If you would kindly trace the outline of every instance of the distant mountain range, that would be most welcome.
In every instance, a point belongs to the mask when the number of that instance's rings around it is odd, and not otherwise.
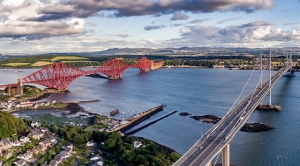
[[[93,52],[72,52],[50,53],[44,53],[47,54],[64,55],[68,54],[75,55],[94,56],[109,55],[156,55],[179,56],[183,56],[192,55],[197,56],[222,55],[231,55],[252,54],[256,54],[261,50],[263,50],[265,54],[268,50],[272,50],[273,53],[294,52],[294,53],[299,52],[300,52],[300,47],[294,47],[272,48],[228,48],[218,47],[214,48],[210,47],[183,47],[179,48],[160,48],[156,49],[148,48],[113,48],[101,51]],[[21,54],[15,53],[17,54],[7,54],[1,55],[0,53],[0,56],[8,55],[13,56],[19,56],[26,55],[24,56],[34,55],[38,55],[36,54]]]

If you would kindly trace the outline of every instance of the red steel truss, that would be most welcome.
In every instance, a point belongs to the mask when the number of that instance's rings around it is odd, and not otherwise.
[[[122,78],[122,75],[125,70],[131,66],[119,59],[113,59],[107,62],[106,63],[95,70],[94,73],[102,73],[108,76],[108,78],[114,79],[121,78]]]
[[[82,70],[72,66],[62,63],[55,63],[40,70],[22,79],[23,83],[23,84],[28,83],[33,83],[43,85],[47,87],[56,89],[60,90],[63,89],[67,89],[68,85],[72,82],[77,78],[83,75],[85,75],[85,71]]]
[[[151,61],[145,57],[143,57],[133,65],[129,65],[121,60],[119,59],[114,59],[110,60],[95,70],[91,71],[84,71],[75,67],[62,63],[56,63],[48,66],[22,79],[23,84],[31,84],[29,83],[39,84],[51,88],[60,90],[67,89],[68,85],[80,76],[95,73],[102,73],[108,76],[108,78],[113,79],[121,78],[124,71],[128,68],[132,67],[139,68],[141,72],[147,72],[149,68],[152,64],[152,61]],[[0,85],[0,88],[4,88],[8,86],[15,86],[19,84],[9,84],[7,85]]]
[[[151,61],[145,57],[143,57],[133,65],[130,67],[138,67],[140,70],[140,72],[148,72],[149,67],[152,65],[152,61]]]

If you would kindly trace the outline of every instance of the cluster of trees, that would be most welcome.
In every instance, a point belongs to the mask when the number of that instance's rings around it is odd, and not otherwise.
[[[74,143],[82,147],[85,147],[85,145],[88,141],[93,140],[98,143],[100,149],[104,154],[114,156],[114,158],[118,160],[126,165],[131,166],[141,165],[145,166],[149,166],[153,165],[158,166],[166,166],[170,165],[180,158],[179,154],[171,150],[158,145],[149,140],[143,139],[138,139],[146,146],[142,146],[136,149],[134,148],[133,143],[137,138],[130,136],[123,136],[118,133],[112,132],[105,132],[93,131],[85,130],[77,126],[70,126],[70,125],[59,128],[56,125],[52,124],[49,126],[49,130],[60,135],[65,139]]]
[[[5,112],[0,112],[0,138],[6,138],[12,135],[17,133],[27,131],[25,130],[29,129],[26,123],[22,120],[15,117],[9,113]]]
[[[165,149],[149,140],[143,139],[138,139],[138,140],[142,142],[144,146],[140,146],[139,148],[135,149],[132,143],[137,140],[134,136],[121,136],[120,134],[113,132],[94,132],[93,139],[100,144],[100,149],[111,154],[112,154],[120,160],[126,165],[131,166],[141,165],[148,166],[152,165],[161,166],[166,166],[170,165],[180,158],[180,155],[174,151]],[[104,145],[101,144],[103,141]]]

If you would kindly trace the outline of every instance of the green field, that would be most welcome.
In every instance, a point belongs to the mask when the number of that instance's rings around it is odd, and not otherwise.
[[[60,62],[66,63],[71,62],[69,63],[74,62],[82,62],[87,63],[92,62],[94,61],[62,61]]]
[[[88,58],[73,56],[59,56],[54,58],[50,61],[68,60],[84,60],[88,59]]]
[[[31,66],[43,66],[53,64],[52,62],[39,61],[37,62],[33,63],[35,64],[31,64]]]
[[[31,63],[8,63],[4,65],[9,66],[14,66],[12,67],[18,66],[22,66],[30,64]]]

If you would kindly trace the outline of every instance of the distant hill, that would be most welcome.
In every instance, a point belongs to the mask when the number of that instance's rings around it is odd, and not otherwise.
[[[21,119],[17,118],[10,114],[11,113],[1,111],[0,114],[0,138],[6,138],[14,134],[25,131],[28,127],[26,123]]]
[[[216,47],[186,47],[174,48],[170,47],[168,48],[112,48],[105,50],[93,52],[60,52],[46,53],[43,55],[72,55],[91,56],[114,55],[141,55],[139,56],[148,55],[158,55],[175,56],[190,55],[205,56],[209,56],[215,54],[223,55],[227,53],[230,55],[235,55],[233,54],[239,55],[236,53],[249,54],[254,54],[252,53],[258,54],[261,50],[266,51],[271,49],[273,53],[294,52],[300,52],[300,47],[293,47],[271,48],[254,48],[238,47],[234,48]],[[37,54],[4,54],[5,56],[9,55],[10,56],[24,56],[39,55]]]

